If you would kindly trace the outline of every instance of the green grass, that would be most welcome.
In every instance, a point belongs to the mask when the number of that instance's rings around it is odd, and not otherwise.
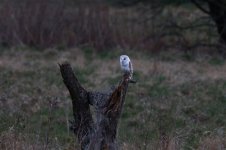
[[[168,86],[167,86],[163,83],[165,79],[165,77],[163,76],[158,76],[154,79],[152,80],[154,80],[153,83],[154,81],[153,86],[152,84],[149,88],[149,96],[152,97],[159,98],[167,96],[170,94],[170,90]]]
[[[90,63],[92,61],[93,57],[93,55],[94,49],[90,47],[86,47],[82,49],[85,55],[86,61],[87,59]]]
[[[226,125],[225,118],[226,112],[225,81],[220,81],[205,83],[207,82],[188,83],[181,85],[178,87],[173,87],[166,82],[164,76],[159,76],[154,79],[154,84],[149,86],[149,98],[146,99],[145,104],[135,96],[127,96],[127,100],[122,117],[121,127],[119,131],[123,131],[120,135],[120,140],[131,142],[140,141],[137,143],[141,143],[147,139],[150,141],[155,141],[160,138],[162,134],[170,136],[176,136],[178,131],[183,130],[187,130],[187,132],[178,136],[183,136],[187,137],[183,139],[184,145],[182,145],[183,149],[190,149],[192,148],[197,149],[200,143],[200,139],[204,137],[204,133],[208,131],[212,132],[216,129]],[[178,92],[183,94],[178,97]]]
[[[213,58],[209,60],[209,63],[212,65],[223,65],[225,62],[223,58],[215,57],[213,57]]]
[[[118,132],[119,144],[125,143],[135,149],[157,149],[161,146],[155,143],[161,143],[161,137],[164,136],[170,139],[178,137],[180,149],[195,149],[199,148],[201,141],[207,137],[212,136],[221,137],[225,141],[226,111],[226,78],[218,79],[192,80],[188,82],[183,82],[179,84],[175,84],[169,81],[169,76],[163,73],[151,74],[146,74],[139,70],[134,72],[134,76],[138,82],[130,85],[121,117]],[[20,52],[25,55],[25,59],[31,61],[34,68],[26,65],[21,68],[16,69],[5,66],[0,66],[1,75],[0,73],[1,82],[0,90],[3,94],[0,97],[0,137],[6,134],[12,132],[18,137],[23,136],[24,143],[37,144],[36,136],[40,137],[38,143],[45,145],[47,136],[49,140],[49,148],[61,147],[68,149],[72,149],[79,146],[72,132],[68,132],[67,119],[72,119],[72,112],[70,100],[68,92],[63,83],[61,77],[57,64],[53,67],[56,62],[57,58],[62,52],[61,50],[58,55],[54,50],[54,56],[49,59],[45,65],[41,65],[46,58],[48,54],[42,56],[42,52],[29,53],[26,49]],[[94,90],[100,88],[102,84],[105,86],[117,85],[121,75],[116,76],[107,76],[101,77],[102,82],[97,85],[93,83],[93,79],[101,80],[98,76],[100,68],[98,64],[92,63],[86,63],[87,66],[83,68],[78,65],[73,68],[79,80],[86,88]],[[84,55],[86,61],[96,55],[101,56],[89,61],[93,62],[96,59],[103,61],[111,61],[118,58],[118,52],[106,54],[103,57],[102,54],[94,54],[90,55],[89,50],[85,50]],[[139,53],[139,59],[143,58],[151,63],[153,59],[158,60],[158,56],[153,56],[153,58],[146,59],[147,56]],[[4,55],[9,55],[12,59],[16,59],[16,55],[12,54],[13,50],[7,52],[5,50]],[[212,64],[208,62],[202,62],[217,67],[224,67],[224,65]],[[177,58],[173,62],[174,64],[182,62]],[[195,63],[192,59],[185,62],[189,65],[190,62]],[[162,60],[160,55],[160,61],[169,62],[173,60]],[[224,130],[223,134],[219,135],[218,130]],[[52,108],[50,102],[57,102]],[[198,66],[203,63],[197,63]],[[39,60],[36,56],[40,56]]]

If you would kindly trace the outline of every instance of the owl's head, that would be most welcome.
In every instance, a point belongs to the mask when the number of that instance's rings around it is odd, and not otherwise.
[[[130,61],[129,57],[126,55],[121,55],[120,58],[120,62],[125,61]]]

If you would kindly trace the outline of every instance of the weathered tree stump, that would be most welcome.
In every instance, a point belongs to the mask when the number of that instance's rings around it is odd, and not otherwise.
[[[122,110],[129,82],[129,74],[124,74],[118,86],[107,93],[99,92],[88,91],[83,88],[74,74],[70,64],[65,63],[60,65],[60,69],[63,80],[70,93],[71,98],[73,107],[73,114],[74,120],[72,124],[73,129],[74,133],[77,137],[80,144],[82,150],[116,150],[119,148],[116,141],[117,127]],[[90,105],[94,106],[96,115],[96,120],[93,119],[90,109]]]

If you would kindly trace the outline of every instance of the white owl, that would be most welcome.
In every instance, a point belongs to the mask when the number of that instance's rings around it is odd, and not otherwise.
[[[132,64],[129,57],[126,55],[121,55],[120,58],[120,65],[123,72],[131,73],[130,74],[130,79],[132,79],[133,69]]]

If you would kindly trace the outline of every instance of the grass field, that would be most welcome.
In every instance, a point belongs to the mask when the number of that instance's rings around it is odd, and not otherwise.
[[[187,150],[198,149],[203,150],[226,149],[226,65],[224,60],[218,56],[193,56],[170,52],[166,52],[156,55],[131,51],[124,52],[117,50],[113,51],[96,53],[89,49],[70,49],[62,50],[48,49],[44,51],[36,50],[31,50],[27,48],[0,49],[0,142],[0,149],[79,149],[79,145],[75,137],[68,129],[69,126],[68,119],[72,119],[72,112],[69,94],[62,81],[59,70],[58,63],[68,61],[73,67],[78,78],[85,88],[92,90],[102,90],[118,83],[121,75],[119,64],[119,55],[126,53],[131,57],[135,69],[134,77],[138,82],[134,85],[130,85],[126,98],[124,109],[121,118],[118,131],[118,142],[122,149],[135,150],[139,149],[144,150],[166,149],[170,150],[183,149]]]

